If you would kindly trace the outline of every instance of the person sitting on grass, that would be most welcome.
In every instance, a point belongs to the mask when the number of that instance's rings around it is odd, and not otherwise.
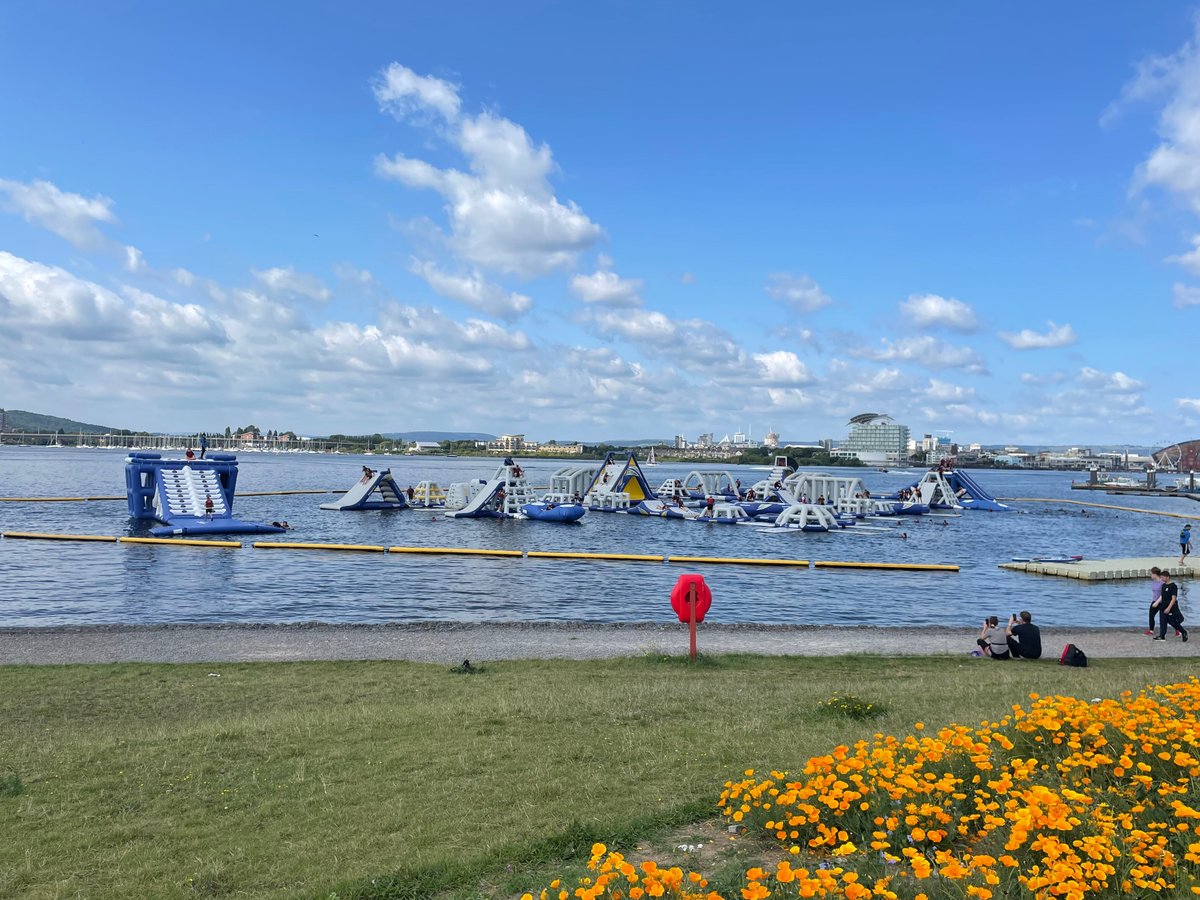
[[[1034,659],[1040,658],[1042,651],[1039,628],[1031,623],[1031,613],[1027,611],[1022,611],[1012,616],[1005,631],[1007,644],[1013,658]]]
[[[993,615],[989,617],[984,621],[980,636],[977,640],[977,644],[982,648],[983,652],[994,660],[1007,660],[1011,658],[1005,630],[998,625],[998,617]]]

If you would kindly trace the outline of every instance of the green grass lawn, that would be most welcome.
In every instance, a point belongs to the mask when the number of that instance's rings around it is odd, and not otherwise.
[[[907,733],[915,721],[976,723],[999,717],[1031,691],[1101,698],[1153,683],[1185,680],[1195,667],[1190,659],[1102,660],[1089,669],[1060,668],[1051,661],[1003,664],[967,658],[776,658],[729,656],[699,662],[655,657],[587,662],[537,661],[488,664],[483,674],[458,676],[441,667],[401,662],[33,667],[0,667],[0,897],[329,897],[510,897],[601,839],[622,846],[710,816],[723,781],[745,769],[796,768],[809,756],[878,731]],[[826,713],[819,706],[837,691],[883,706],[882,715],[866,721]]]

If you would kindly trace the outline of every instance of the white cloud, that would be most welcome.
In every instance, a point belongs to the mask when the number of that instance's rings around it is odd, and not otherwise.
[[[149,269],[142,253],[139,249],[133,246],[125,246],[124,250],[125,254],[125,259],[124,266],[125,270],[131,273],[138,274],[144,273]]]
[[[1179,264],[1195,274],[1200,275],[1200,235],[1197,235],[1192,238],[1193,249],[1187,253],[1173,256],[1168,256],[1165,261]]]
[[[435,110],[448,120],[457,119],[461,103],[457,87],[451,83],[431,76],[420,76],[411,70],[398,63],[393,63],[380,74],[374,85],[375,96],[381,107],[399,118],[429,109]]]
[[[332,298],[332,293],[317,276],[296,271],[290,266],[285,268],[276,267],[264,270],[252,270],[253,277],[275,294],[304,296],[324,303]]]
[[[8,326],[58,339],[90,343],[111,342],[129,347],[128,354],[147,353],[155,347],[169,346],[188,351],[193,345],[226,343],[228,338],[221,323],[198,305],[170,303],[147,293],[130,288],[124,297],[99,285],[79,278],[63,269],[31,261],[0,250],[0,317]],[[65,354],[55,353],[55,360],[62,361]]]
[[[449,243],[458,254],[475,265],[525,277],[534,277],[571,266],[580,253],[598,240],[603,232],[572,202],[559,202],[548,180],[556,168],[548,145],[535,146],[522,126],[486,111],[476,116],[462,115],[457,89],[445,81],[418,75],[398,63],[391,64],[376,84],[376,96],[382,109],[409,121],[415,112],[434,111],[445,120],[444,136],[466,158],[470,171],[440,169],[427,162],[402,155],[376,157],[376,174],[411,187],[436,191],[445,198],[450,227]]]
[[[982,359],[973,348],[949,345],[931,336],[917,336],[897,340],[881,339],[881,348],[854,347],[849,351],[852,356],[883,362],[891,361],[915,363],[932,369],[962,368],[974,372],[981,372],[986,369]]]
[[[580,321],[597,335],[607,338],[620,338],[640,346],[647,352],[657,355],[669,355],[675,365],[690,371],[701,371],[711,378],[721,378],[728,383],[743,382],[752,375],[747,368],[748,356],[730,334],[710,321],[698,318],[675,319],[659,311],[640,308],[618,308],[595,306],[586,309]]]
[[[1200,38],[1200,17],[1193,17],[1193,34],[1174,54],[1148,58],[1138,64],[1135,76],[1125,85],[1119,98],[1104,113],[1101,122],[1109,125],[1129,104],[1166,95],[1157,123],[1160,142],[1138,168],[1133,187],[1156,186],[1176,195],[1196,211],[1200,211]]]
[[[1192,416],[1200,416],[1200,399],[1192,398],[1176,398],[1175,405],[1177,409],[1186,414]]]
[[[759,377],[761,382],[774,387],[804,385],[812,384],[815,380],[805,364],[793,352],[780,350],[766,353],[756,354],[752,357],[760,368]]]
[[[494,316],[509,320],[514,319],[531,309],[533,305],[532,299],[522,294],[506,291],[499,286],[488,282],[478,271],[468,275],[455,275],[441,271],[433,262],[413,259],[410,270],[425,280],[435,292],[442,296]]]
[[[786,303],[798,312],[805,313],[813,312],[827,306],[832,302],[830,297],[824,292],[816,281],[806,274],[796,275],[784,272],[769,274],[765,291],[772,299]]]
[[[940,403],[962,403],[973,400],[975,396],[974,388],[964,386],[930,378],[925,394],[928,400]]]
[[[697,278],[695,274],[691,272],[684,272],[680,277],[680,281],[682,284],[689,285],[697,283]]]
[[[192,287],[197,281],[195,274],[184,268],[180,267],[172,270],[170,274],[174,281],[185,287]]]
[[[525,351],[534,345],[523,331],[510,331],[495,323],[471,318],[462,323],[452,320],[433,308],[417,308],[410,306],[393,304],[385,308],[380,318],[380,327],[402,333],[425,342],[460,350]]]
[[[902,314],[910,321],[920,327],[940,326],[963,333],[969,333],[978,330],[978,323],[974,311],[968,304],[953,298],[945,298],[935,294],[914,294],[901,304]]]
[[[1173,302],[1175,307],[1179,309],[1200,305],[1200,287],[1193,286],[1180,283],[1173,284]]]
[[[376,287],[380,285],[369,270],[359,268],[349,263],[339,263],[334,265],[333,270],[336,277],[345,282],[356,284],[362,287]]]
[[[1047,321],[1048,330],[1044,333],[1039,333],[1027,328],[1017,333],[1001,332],[997,335],[1013,349],[1019,350],[1055,348],[1072,345],[1077,342],[1077,336],[1073,328],[1068,323],[1060,326],[1052,321]]]
[[[27,221],[42,226],[80,248],[92,249],[104,246],[107,241],[96,226],[102,224],[114,224],[118,221],[112,209],[114,201],[101,195],[90,198],[61,190],[51,182],[40,180],[27,183],[0,179],[0,192],[7,196],[1,205],[8,211],[21,216]]]
[[[1021,373],[1019,379],[1022,383],[1032,385],[1046,385],[1059,384],[1066,380],[1066,374],[1061,372],[1052,372],[1043,374],[1027,373]]]
[[[582,302],[615,306],[640,306],[642,302],[639,293],[643,286],[642,281],[634,279],[623,279],[614,272],[601,270],[589,275],[574,275],[570,282],[570,289]]]
[[[1117,393],[1137,393],[1145,390],[1147,385],[1132,378],[1121,372],[1106,373],[1090,367],[1082,367],[1077,377],[1077,382],[1086,387],[1098,389],[1104,392]]]

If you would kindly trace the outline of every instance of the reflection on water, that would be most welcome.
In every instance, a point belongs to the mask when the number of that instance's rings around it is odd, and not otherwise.
[[[729,623],[973,625],[985,616],[1029,608],[1043,624],[1131,625],[1143,622],[1149,586],[1139,582],[1089,584],[1066,579],[1036,577],[996,568],[1013,556],[1076,553],[1092,558],[1160,555],[1171,561],[1179,520],[1100,508],[1085,516],[1071,504],[1017,504],[1011,513],[964,513],[960,518],[910,520],[877,533],[763,534],[746,528],[589,513],[576,527],[524,521],[450,520],[430,511],[334,512],[317,509],[327,494],[235,498],[235,515],[252,521],[289,520],[296,541],[833,560],[957,563],[961,573],[849,571],[700,566],[716,597],[710,620]],[[420,556],[257,550],[203,548],[7,541],[0,542],[0,626],[190,622],[589,621],[670,621],[669,591],[684,567],[650,563]],[[123,491],[123,454],[116,451],[0,447],[0,496],[115,496]],[[362,471],[358,457],[297,454],[247,454],[240,457],[239,491],[349,489]],[[0,503],[0,530],[144,536],[147,524],[128,520],[124,500],[42,504]],[[975,478],[997,496],[1075,499],[1200,515],[1200,506],[1181,498],[1116,497],[1070,490],[1070,474],[979,471]],[[376,458],[373,468],[390,467],[403,487],[427,478],[442,483],[489,475],[496,463],[483,459]],[[862,471],[872,490],[891,490],[917,479],[919,473]],[[533,484],[545,485],[559,462],[523,462]],[[651,480],[683,476],[696,466],[658,465]],[[762,475],[751,467],[726,467],[746,485]]]

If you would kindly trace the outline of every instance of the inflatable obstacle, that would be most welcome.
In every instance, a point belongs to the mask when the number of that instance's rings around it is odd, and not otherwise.
[[[322,504],[319,507],[324,510],[355,511],[364,510],[388,510],[408,508],[407,498],[391,474],[390,469],[375,472],[357,483],[337,500]]]
[[[126,459],[127,506],[131,518],[156,520],[164,524],[149,530],[152,535],[160,537],[208,534],[257,533],[269,534],[280,533],[286,530],[272,525],[248,522],[232,518],[232,508],[237,477],[237,463],[235,454],[213,453],[203,460],[163,459],[159,453],[133,452]]]

